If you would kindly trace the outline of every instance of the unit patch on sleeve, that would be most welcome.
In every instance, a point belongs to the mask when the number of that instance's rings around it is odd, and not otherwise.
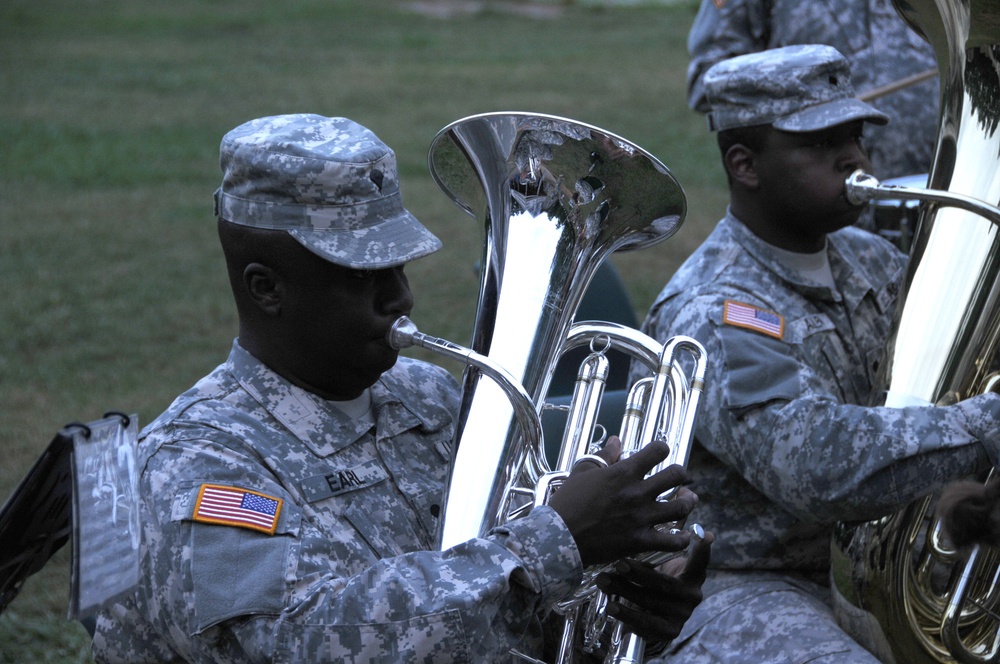
[[[194,509],[193,519],[199,522],[233,526],[251,529],[271,534],[275,532],[282,505],[282,499],[236,487],[208,484],[202,484]]]
[[[784,318],[779,314],[750,305],[732,300],[726,300],[724,304],[723,323],[756,331],[778,339],[782,338],[784,327]]]

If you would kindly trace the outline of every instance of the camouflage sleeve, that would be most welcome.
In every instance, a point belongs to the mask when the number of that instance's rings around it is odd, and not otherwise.
[[[148,582],[148,614],[159,633],[168,634],[188,661],[383,661],[387,654],[400,661],[489,661],[527,637],[538,612],[578,583],[582,572],[578,552],[566,526],[553,510],[544,507],[482,539],[475,539],[444,552],[422,551],[371,561],[317,557],[302,553],[308,545],[314,553],[322,548],[321,540],[360,537],[350,523],[320,531],[302,506],[265,472],[259,460],[203,439],[173,440],[152,457],[143,476],[147,528],[143,570]],[[219,484],[249,487],[285,501],[273,534],[191,521],[191,496],[167,494],[167,486],[200,486],[206,477]],[[364,543],[330,542],[331,550],[366,550]],[[187,480],[177,478],[180,469]]]
[[[844,403],[829,382],[821,379],[784,341],[736,327],[718,325],[707,313],[721,309],[721,300],[716,296],[695,299],[677,308],[669,302],[655,313],[646,330],[664,339],[672,328],[695,337],[705,345],[709,359],[709,370],[696,433],[699,442],[768,497],[804,521],[819,522],[873,518],[981,468],[998,459],[1000,396],[988,394],[948,407],[919,407],[903,408],[865,407]]]
[[[720,7],[712,0],[703,0],[688,36],[688,49],[690,57],[687,74],[688,104],[691,109],[704,113],[708,111],[701,80],[704,73],[717,62],[734,56],[763,50],[767,44],[767,3],[760,0],[729,0]]]
[[[580,567],[574,544],[552,556],[552,538],[561,539],[567,531],[555,512],[544,507],[486,539],[474,539],[443,552],[421,552],[383,560],[356,576],[324,583],[312,591],[306,601],[280,617],[274,625],[259,625],[252,640],[267,644],[275,633],[274,661],[340,661],[348,653],[353,661],[383,661],[389,652],[395,661],[460,662],[493,661],[512,648],[532,653],[529,636],[532,619],[557,592],[559,598],[580,582]]]

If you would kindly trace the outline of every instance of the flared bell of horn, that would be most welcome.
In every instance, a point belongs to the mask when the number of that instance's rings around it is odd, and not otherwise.
[[[459,120],[441,130],[430,145],[429,166],[435,182],[457,205],[486,225],[479,300],[470,347],[510,373],[524,388],[539,410],[563,343],[581,299],[600,263],[613,252],[647,247],[667,239],[679,229],[687,209],[684,191],[665,165],[637,145],[604,130],[566,118],[532,113],[505,112],[476,115]],[[540,440],[525,440],[512,419],[512,407],[495,383],[475,369],[465,374],[463,400],[454,442],[453,465],[439,535],[442,550],[482,534],[506,520],[520,473],[535,474],[546,466]]]

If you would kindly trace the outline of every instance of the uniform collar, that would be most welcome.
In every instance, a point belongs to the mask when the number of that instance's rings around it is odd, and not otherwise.
[[[370,425],[350,417],[326,400],[290,382],[269,368],[240,346],[236,339],[226,364],[242,387],[269,413],[318,456],[328,456],[352,444],[370,432]],[[372,386],[372,405],[376,420],[376,434],[379,438],[392,436],[415,427],[431,431],[438,430],[452,421],[451,415],[441,406],[418,399],[397,374],[401,372],[395,367],[384,375]]]
[[[783,280],[794,290],[810,298],[838,302],[843,300],[856,301],[873,289],[870,279],[856,268],[851,268],[852,260],[844,258],[844,251],[850,252],[850,248],[841,236],[843,230],[827,235],[827,250],[831,269],[837,289],[805,279],[800,273],[790,268],[778,259],[765,242],[757,236],[728,209],[727,214],[722,223],[738,244],[759,262]]]

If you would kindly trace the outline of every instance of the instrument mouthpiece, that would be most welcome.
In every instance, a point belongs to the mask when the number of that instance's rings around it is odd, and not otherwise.
[[[845,190],[846,198],[850,204],[857,206],[863,205],[867,203],[872,199],[880,184],[878,179],[862,170],[858,169],[849,176],[845,183]]]
[[[414,337],[418,332],[418,327],[405,315],[399,317],[391,326],[387,332],[386,337],[386,341],[391,348],[397,351],[412,347],[415,343]]]

